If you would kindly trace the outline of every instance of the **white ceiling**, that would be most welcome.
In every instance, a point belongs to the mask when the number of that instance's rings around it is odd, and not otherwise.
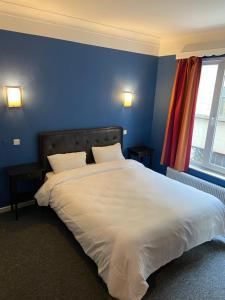
[[[147,43],[151,44],[152,52],[156,51],[156,44],[165,46],[165,42],[170,45],[174,45],[174,41],[179,44],[179,40],[189,39],[194,41],[199,41],[199,36],[203,37],[203,41],[209,42],[209,37],[215,40],[215,36],[221,36],[225,33],[225,0],[137,0],[32,0],[22,0],[4,1],[0,0],[0,28],[12,30],[12,25],[9,18],[17,20],[17,28],[27,27],[20,25],[25,21],[36,22],[36,27],[41,23],[62,27],[58,38],[63,38],[62,25],[66,31],[65,37],[72,34],[69,30],[78,30],[96,34],[106,35],[129,40],[134,44],[140,42],[143,48],[147,47]],[[27,32],[36,34],[38,33],[36,28],[31,32]],[[68,39],[76,40],[76,35]],[[47,33],[42,35],[53,36]]]

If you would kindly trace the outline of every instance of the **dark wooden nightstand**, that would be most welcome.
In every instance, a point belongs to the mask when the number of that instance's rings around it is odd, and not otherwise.
[[[15,206],[16,221],[18,219],[18,203],[28,201],[34,199],[34,195],[40,186],[43,184],[44,180],[45,172],[43,168],[37,163],[29,163],[31,164],[16,165],[5,168],[9,178],[9,189],[10,195],[11,211],[13,211]]]
[[[152,166],[152,161],[154,150],[154,149],[146,147],[147,146],[137,146],[139,147],[134,147],[128,148],[128,157],[130,158],[134,158],[139,161],[139,162],[144,163],[144,161],[147,157],[148,161],[147,165],[150,169]]]

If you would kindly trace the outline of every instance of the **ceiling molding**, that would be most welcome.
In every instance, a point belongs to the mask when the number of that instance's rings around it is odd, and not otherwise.
[[[199,32],[187,35],[178,35],[171,37],[158,37],[154,35],[137,32],[130,30],[126,30],[122,28],[80,18],[73,16],[20,4],[9,1],[0,0],[0,29],[53,38],[76,42],[86,44],[127,51],[144,54],[158,56],[177,55],[178,58],[194,55],[202,56],[216,54],[214,55],[224,54],[225,45],[223,42],[225,39],[225,29],[217,29]]]
[[[161,39],[160,43],[160,47],[159,56],[176,55],[180,58],[189,57],[194,55],[199,56],[218,55],[225,54],[224,50],[225,48],[225,29],[206,31],[190,35],[185,35],[182,37],[173,38],[169,39]]]
[[[13,31],[42,36],[65,40],[104,47],[157,56],[159,55],[160,42],[159,38],[151,35],[148,35],[111,26],[74,17],[48,11],[20,5],[0,0],[0,28],[6,30]]]

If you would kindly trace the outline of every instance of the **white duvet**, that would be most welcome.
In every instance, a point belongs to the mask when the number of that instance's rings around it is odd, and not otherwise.
[[[146,168],[141,164],[132,160],[125,160],[98,164],[63,172],[53,176],[43,185],[36,195],[38,204],[44,206],[50,205],[70,230],[82,246],[87,255],[91,257],[97,265],[99,274],[107,285],[109,293],[116,298],[126,300],[142,299],[148,288],[146,280],[150,274],[166,263],[182,255],[183,252],[206,241],[210,240],[216,235],[225,233],[225,207],[217,198],[163,176]]]

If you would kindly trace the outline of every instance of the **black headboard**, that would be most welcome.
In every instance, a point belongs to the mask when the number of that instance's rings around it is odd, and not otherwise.
[[[86,151],[87,155],[87,163],[91,163],[95,161],[92,154],[91,147],[96,146],[105,146],[114,144],[118,142],[122,145],[123,137],[123,128],[118,126],[112,126],[114,127],[98,128],[84,129],[80,129],[61,131],[44,132],[39,134],[39,156],[41,165],[45,168],[46,171],[50,171],[51,168],[48,162],[47,156],[60,153],[66,153],[73,152]]]

